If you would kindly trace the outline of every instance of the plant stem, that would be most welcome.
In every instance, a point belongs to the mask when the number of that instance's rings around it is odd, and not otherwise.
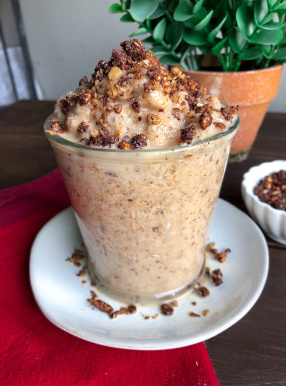
[[[272,46],[270,51],[269,58],[268,57],[263,66],[263,68],[268,68],[274,52],[275,48],[275,46]]]
[[[181,58],[180,63],[184,69],[188,70],[189,69],[185,62],[186,58],[187,57],[189,53],[190,47],[184,52],[184,53]]]
[[[218,57],[220,62],[222,66],[223,71],[226,72],[227,72],[227,67],[224,59],[223,58],[222,54],[220,53],[219,52]]]
[[[188,65],[188,69],[193,71],[194,70],[190,56],[189,54],[186,58]]]

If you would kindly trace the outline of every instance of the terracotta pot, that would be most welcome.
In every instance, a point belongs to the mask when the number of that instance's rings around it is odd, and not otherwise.
[[[250,71],[232,72],[219,72],[195,71],[181,70],[196,80],[203,86],[207,88],[208,92],[217,96],[221,101],[231,105],[239,105],[240,126],[236,135],[233,140],[230,155],[230,162],[237,162],[246,159],[256,137],[258,131],[261,125],[270,102],[277,94],[283,66],[282,64],[263,69]]]

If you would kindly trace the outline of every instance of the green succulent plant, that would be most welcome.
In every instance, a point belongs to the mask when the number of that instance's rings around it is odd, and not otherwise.
[[[108,8],[110,13],[124,13],[120,20],[124,22],[135,22],[139,23],[139,29],[130,36],[150,34],[142,41],[151,45],[155,54],[159,56],[162,64],[170,65],[180,63],[184,69],[197,70],[202,68],[204,55],[209,54],[215,55],[219,59],[223,72],[238,71],[246,61],[251,69],[267,68],[275,62],[286,62],[286,25],[285,21],[286,9],[286,0],[177,0],[121,0],[120,3],[115,3]]]

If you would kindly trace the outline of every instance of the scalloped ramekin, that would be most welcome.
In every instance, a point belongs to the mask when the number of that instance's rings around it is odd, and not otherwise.
[[[281,170],[286,170],[286,161],[281,160],[277,160],[272,162],[266,162],[254,167],[250,168],[248,172],[244,174],[241,186],[242,197],[251,216],[260,226],[270,238],[278,242],[286,245],[286,212],[272,207],[268,204],[262,202],[254,193],[254,188],[259,182],[262,179],[268,175]]]

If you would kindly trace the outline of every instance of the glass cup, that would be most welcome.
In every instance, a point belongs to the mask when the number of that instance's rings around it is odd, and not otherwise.
[[[152,303],[157,300],[167,300],[182,295],[192,287],[203,272],[205,259],[204,253],[207,235],[218,197],[230,149],[231,141],[237,130],[239,123],[238,117],[228,130],[194,144],[159,149],[141,150],[125,150],[91,147],[71,142],[57,135],[46,134],[52,146],[68,192],[88,254],[88,265],[91,276],[99,284],[113,297],[128,301]],[[52,116],[44,123],[47,130]]]

